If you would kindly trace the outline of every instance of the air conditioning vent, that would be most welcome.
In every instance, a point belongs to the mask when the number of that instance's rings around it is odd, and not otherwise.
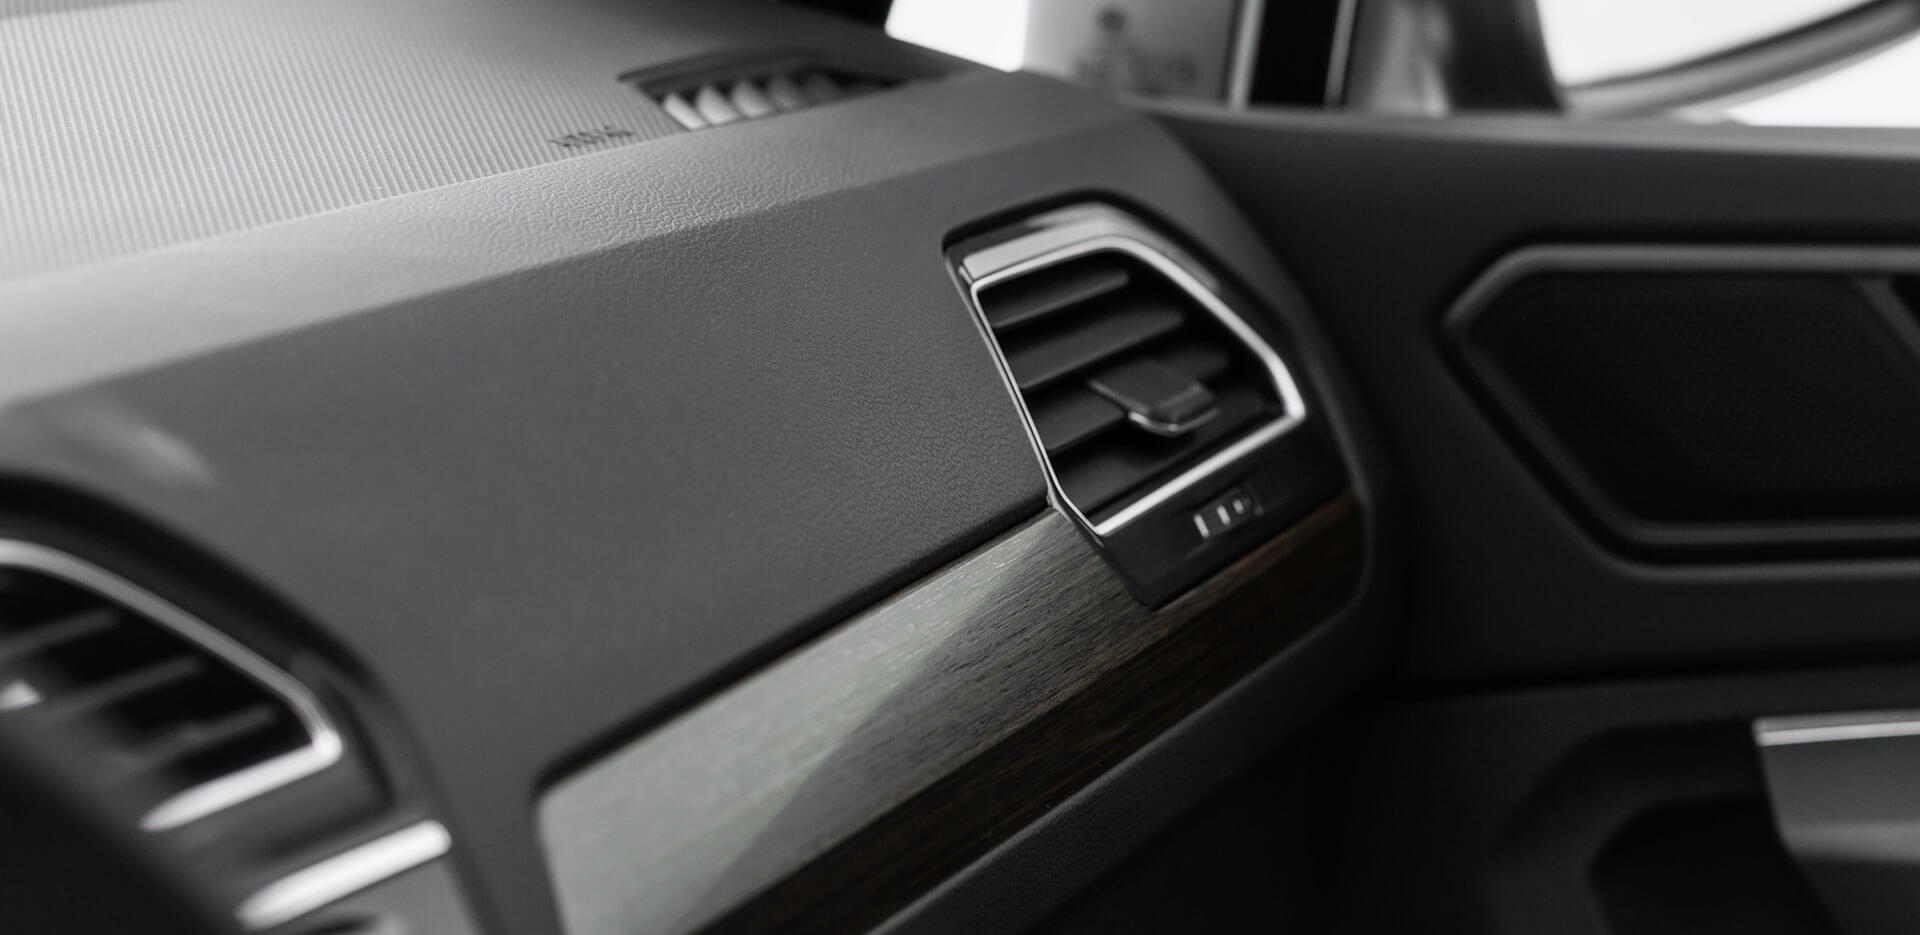
[[[1117,247],[1091,251],[982,286],[976,299],[1065,497],[1095,526],[1121,504],[1170,479],[1257,428],[1286,418],[1290,411],[1271,370],[1249,342],[1145,256]]]
[[[677,81],[645,87],[645,91],[685,129],[694,130],[795,111],[885,89],[898,83],[887,79],[826,67],[795,65],[721,77]]]
[[[1279,351],[1230,304],[1244,299],[1173,242],[1127,213],[1103,204],[1064,207],[951,246],[949,257],[1025,419],[1046,475],[1052,502],[1083,527],[1141,602],[1154,607],[1170,600],[1335,495],[1346,482],[1345,467],[1330,432],[1308,417],[1308,404]]]
[[[43,725],[75,736],[92,761],[92,778],[120,786],[142,804],[145,828],[159,830],[184,824],[329,766],[341,756],[340,739],[306,691],[284,673],[214,629],[120,578],[65,554],[26,543],[0,541],[0,718],[35,718]]]

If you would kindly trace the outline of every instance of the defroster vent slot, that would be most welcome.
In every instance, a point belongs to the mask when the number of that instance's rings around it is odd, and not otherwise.
[[[900,83],[899,79],[846,67],[824,65],[804,59],[727,65],[686,73],[630,79],[686,130],[698,130],[797,111],[888,89]]]

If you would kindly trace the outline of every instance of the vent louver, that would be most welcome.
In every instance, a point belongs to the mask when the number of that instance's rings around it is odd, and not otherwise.
[[[1117,248],[1083,254],[984,285],[975,296],[989,330],[1000,347],[1009,377],[1019,391],[1062,493],[1094,525],[1117,505],[1165,481],[1258,427],[1289,414],[1271,372],[1250,344],[1146,258]]]
[[[1022,413],[1046,476],[1051,500],[1089,535],[1140,602],[1162,606],[1333,497],[1347,483],[1344,461],[1322,419],[1309,419],[1308,401],[1272,340],[1235,310],[1250,297],[1232,288],[1178,245],[1124,210],[1093,202],[1054,209],[950,245],[947,254]],[[1278,315],[1266,325],[1278,329],[1285,321]]]
[[[824,67],[798,66],[741,75],[652,87],[646,91],[683,127],[690,131],[794,111],[885,89],[897,82]]]
[[[327,767],[340,757],[340,739],[299,684],[219,632],[119,578],[64,554],[26,543],[0,541],[0,718],[29,718],[79,738],[98,782],[119,786],[141,806],[144,827],[155,831],[184,824]]]

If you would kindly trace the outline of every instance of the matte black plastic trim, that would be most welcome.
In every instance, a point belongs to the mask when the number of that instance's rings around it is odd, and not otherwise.
[[[1546,477],[1561,486],[1577,513],[1590,519],[1603,539],[1632,550],[1671,557],[1723,558],[1726,552],[1806,553],[1824,551],[1887,550],[1920,542],[1920,517],[1891,517],[1881,521],[1662,522],[1633,515],[1585,471],[1495,362],[1470,339],[1469,332],[1485,311],[1513,284],[1541,273],[1592,272],[1644,273],[1699,272],[1821,273],[1866,276],[1920,273],[1920,248],[1808,246],[1549,245],[1524,248],[1499,260],[1468,287],[1443,318],[1448,344],[1484,397],[1483,402],[1506,422],[1540,463]],[[1863,291],[1874,310],[1897,332],[1919,341],[1910,312],[1873,290]]]
[[[1920,918],[1920,905],[1913,897],[1920,874],[1920,837],[1911,830],[1920,819],[1920,796],[1914,792],[1920,765],[1920,727],[1913,710],[1758,718],[1753,724],[1753,734],[1763,769],[1776,830],[1843,935],[1895,935],[1912,931]]]

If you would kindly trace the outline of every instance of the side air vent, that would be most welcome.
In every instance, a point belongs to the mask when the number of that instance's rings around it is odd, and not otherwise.
[[[949,254],[1024,414],[1056,503],[1094,536],[1144,603],[1159,603],[1324,501],[1345,481],[1340,461],[1324,431],[1307,423],[1307,403],[1278,351],[1228,303],[1229,290],[1190,255],[1128,214],[1103,205],[1088,205],[1051,212],[999,233],[983,235],[953,247]]]
[[[158,831],[190,822],[327,767],[341,757],[341,741],[309,694],[287,675],[214,629],[122,579],[70,556],[27,543],[0,540],[0,717],[33,719],[79,738],[99,782],[121,786],[142,804],[145,828]]]
[[[896,82],[875,76],[856,74],[845,70],[807,65],[793,65],[742,73],[678,80],[647,85],[642,88],[686,129],[695,130],[799,110],[892,87]]]
[[[1175,474],[1257,426],[1285,418],[1289,412],[1272,375],[1251,346],[1144,258],[1118,249],[1087,254],[982,288],[978,301],[1066,497],[1089,519],[1102,516],[1110,507]]]

